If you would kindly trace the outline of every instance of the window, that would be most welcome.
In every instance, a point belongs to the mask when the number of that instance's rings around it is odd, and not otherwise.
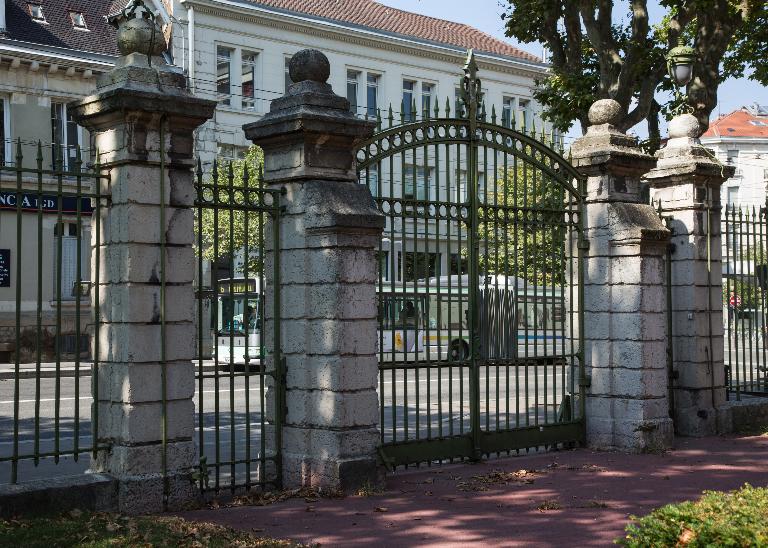
[[[432,185],[434,177],[434,167],[427,167],[425,176],[425,170],[424,166],[417,166],[415,172],[413,164],[406,164],[404,174],[403,194],[404,198],[420,200],[428,200],[430,193],[429,189]]]
[[[727,204],[730,206],[737,206],[739,203],[739,186],[731,186],[727,188]]]
[[[737,149],[729,149],[731,150],[727,150],[727,163],[729,164],[733,164],[738,160],[739,154],[739,150]]]
[[[379,264],[379,272],[381,280],[389,280],[390,262],[390,256],[389,251],[379,251],[377,252]]]
[[[468,200],[468,192],[467,169],[456,169],[455,172],[456,192],[457,192],[456,198],[457,202],[462,203],[466,203]]]
[[[28,7],[31,18],[35,21],[45,23],[46,21],[43,11],[42,5],[30,3]]]
[[[768,169],[765,169],[764,167],[763,174],[764,182],[768,183]]]
[[[78,263],[77,250],[78,238],[81,242],[80,265],[81,281],[87,280],[89,276],[89,251],[90,247],[87,234],[79,238],[77,222],[65,222],[54,227],[54,245],[55,269],[61,268],[61,301],[67,301],[74,300],[77,290],[75,286],[77,280],[77,267]],[[58,276],[53,276],[53,289],[55,298],[57,298],[58,282]],[[61,262],[58,257],[59,249],[59,238],[61,242]],[[81,231],[85,228],[81,225]]]
[[[440,276],[440,253],[428,253],[419,251],[413,252],[398,253],[401,261],[402,269],[402,281],[406,282],[426,279]]]
[[[358,89],[360,73],[361,72],[349,70],[347,72],[347,98],[350,104],[350,111],[355,115],[359,114],[358,109]]]
[[[431,115],[433,106],[433,98],[435,94],[435,85],[427,83],[422,83],[422,99],[421,103],[422,109],[422,113],[426,113],[428,117]]]
[[[290,58],[285,58],[285,79],[284,83],[285,89],[285,93],[287,93],[290,86],[293,82],[290,76],[289,66],[290,60]]]
[[[248,151],[248,147],[219,143],[217,146],[218,156],[226,160],[241,160],[245,158]]]
[[[411,80],[403,80],[402,103],[403,112],[402,113],[404,121],[410,121],[415,120],[415,91],[417,83]]]
[[[530,128],[532,121],[532,114],[530,110],[531,104],[530,100],[526,99],[518,99],[518,109],[521,113],[521,117],[520,122],[524,128]]]
[[[216,80],[218,97],[220,102],[225,105],[231,105],[231,66],[232,50],[221,46],[217,46],[217,75]]]
[[[379,179],[379,170],[378,165],[370,165],[359,173],[359,183],[367,186],[374,198],[379,196],[379,191],[378,187]]]
[[[81,145],[81,132],[79,127],[76,123],[71,114],[63,103],[51,103],[52,153],[52,163],[53,169],[60,169],[65,170],[72,167],[72,162],[76,159],[78,147]]]
[[[764,126],[768,126],[768,122],[760,120],[750,120],[750,123],[751,125],[763,127]]]
[[[241,82],[242,108],[248,110],[254,110],[256,101],[255,95],[256,65],[258,54],[253,52],[242,51],[241,60]]]
[[[514,103],[515,101],[513,97],[507,97],[503,97],[502,112],[502,126],[509,128],[512,126],[513,115],[514,111]]]
[[[457,253],[451,253],[449,259],[449,275],[462,275],[468,273],[468,257],[463,256]]]
[[[461,88],[455,88],[455,95],[454,118],[461,118],[463,115],[463,100],[461,97]]]
[[[376,118],[378,107],[378,95],[379,75],[368,73],[367,78],[367,116],[370,118]]]
[[[70,11],[69,14],[74,28],[82,30],[88,30],[84,16],[84,14],[80,12]]]

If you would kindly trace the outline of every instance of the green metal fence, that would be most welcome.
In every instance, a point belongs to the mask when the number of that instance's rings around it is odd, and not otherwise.
[[[768,391],[768,350],[765,343],[768,338],[768,257],[766,251],[768,240],[768,207],[737,207],[725,206],[722,223],[723,265],[723,300],[724,312],[726,383],[730,392],[729,397],[741,398],[742,394],[752,394],[765,395]]]
[[[99,238],[91,239],[91,233],[99,234],[100,212],[106,201],[102,194],[109,184],[109,177],[99,174],[98,159],[82,152],[78,147],[55,147],[15,141],[13,160],[0,165],[0,376],[0,482],[15,482],[47,476],[69,474],[86,469],[89,459],[82,456],[97,450],[92,435],[98,428],[98,415],[91,415],[91,390],[89,381],[82,378],[98,368],[98,338],[91,340],[99,317],[99,288],[90,284],[91,274],[97,277],[101,258]],[[98,385],[93,385],[94,397],[98,396]]]
[[[416,105],[401,108],[399,120],[390,112],[378,121],[378,133],[358,149],[359,180],[368,186],[387,222],[379,250],[379,384],[382,457],[390,466],[457,458],[478,458],[485,454],[584,441],[583,404],[578,378],[583,378],[581,302],[583,179],[556,149],[553,137],[540,133],[524,119],[517,123],[512,113],[486,112],[474,59],[470,54],[462,83],[461,112],[451,113],[450,102],[441,113],[437,105],[425,104],[418,121]]]
[[[198,335],[197,402],[200,461],[200,486],[203,491],[237,490],[280,486],[280,442],[282,415],[273,411],[282,408],[282,365],[275,341],[279,340],[279,286],[267,284],[268,273],[279,280],[279,261],[266,262],[266,250],[278,248],[279,191],[263,187],[260,167],[262,160],[260,151],[253,147],[247,159],[240,161],[215,162],[207,174],[200,164],[197,171],[196,227],[198,259],[197,269],[198,297],[197,301]]]

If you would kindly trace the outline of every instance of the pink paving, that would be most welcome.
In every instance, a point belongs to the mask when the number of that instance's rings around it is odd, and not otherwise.
[[[388,478],[386,493],[368,497],[353,496],[342,499],[322,499],[312,503],[298,498],[269,506],[225,508],[187,512],[185,518],[213,522],[248,531],[263,531],[263,535],[331,546],[605,546],[622,533],[630,514],[643,514],[665,503],[697,498],[705,489],[729,490],[746,483],[764,486],[768,483],[768,437],[716,437],[703,439],[678,439],[676,449],[664,455],[631,455],[583,450],[564,451],[490,460],[480,464],[449,465],[396,473]]]

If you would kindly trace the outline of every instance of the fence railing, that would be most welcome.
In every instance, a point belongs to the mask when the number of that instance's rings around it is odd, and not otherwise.
[[[47,162],[43,144],[37,143],[35,158],[24,158],[22,142],[15,142],[13,162],[0,165],[0,376],[11,381],[0,384],[0,483],[83,471],[88,465],[80,456],[97,450],[93,435],[98,429],[98,414],[91,415],[91,398],[97,398],[99,387],[81,379],[98,368],[99,340],[92,337],[99,320],[98,285],[91,285],[90,280],[97,279],[102,259],[98,235],[109,178],[99,173],[98,160],[92,169],[85,169],[81,151],[77,148],[70,161]]]
[[[768,297],[768,210],[764,207],[742,207],[726,206],[723,211],[722,227],[723,289],[726,382],[729,389],[739,400],[742,394],[763,394],[768,393]]]
[[[196,182],[196,229],[198,297],[197,302],[197,381],[198,443],[200,458],[200,486],[203,491],[238,490],[279,485],[279,444],[268,436],[279,436],[280,415],[272,412],[278,400],[267,398],[267,393],[280,379],[278,354],[268,354],[274,334],[272,319],[279,317],[279,285],[267,287],[267,269],[273,269],[277,280],[278,260],[266,265],[266,249],[278,247],[275,219],[279,212],[279,191],[263,187],[260,169],[260,150],[252,148],[248,156],[242,161],[215,163],[208,174],[198,167]]]

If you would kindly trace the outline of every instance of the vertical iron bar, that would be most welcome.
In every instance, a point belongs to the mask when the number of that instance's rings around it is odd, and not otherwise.
[[[14,381],[13,418],[13,459],[11,463],[11,483],[17,483],[18,477],[19,443],[20,383],[21,306],[22,244],[22,166],[23,158],[20,137],[17,142],[16,169],[16,263],[16,275],[15,284],[16,288],[15,327],[15,358]]]

